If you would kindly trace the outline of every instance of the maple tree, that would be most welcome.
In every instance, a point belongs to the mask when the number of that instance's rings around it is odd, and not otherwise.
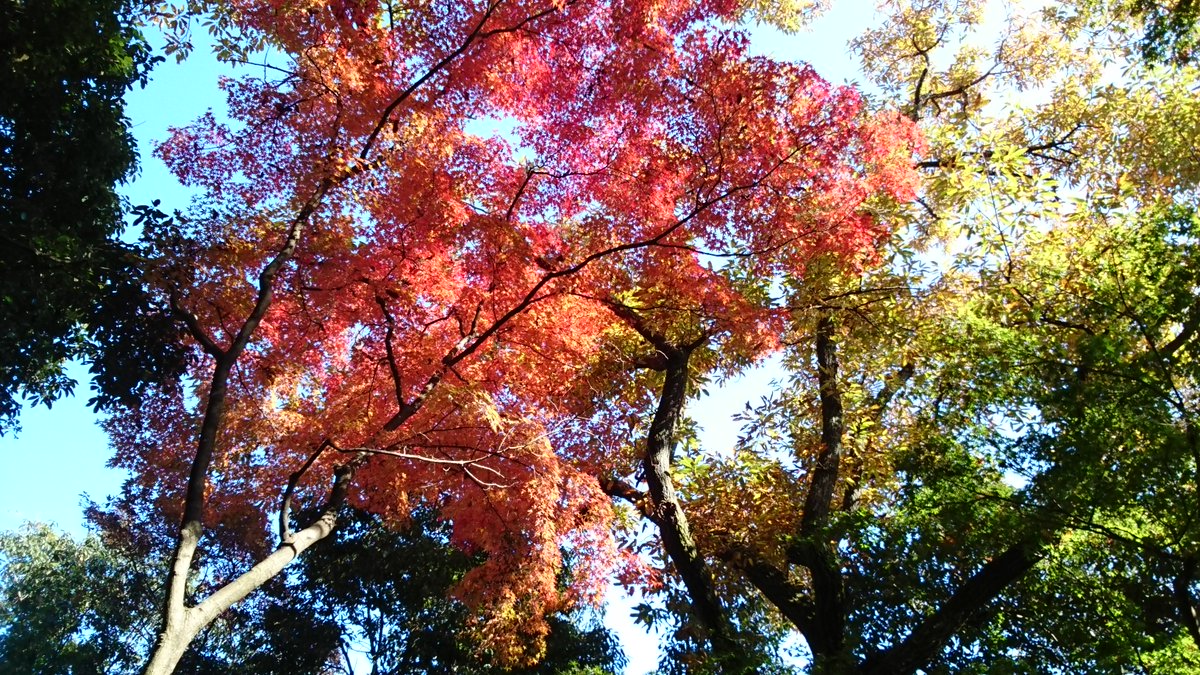
[[[198,631],[330,532],[345,500],[397,523],[424,504],[453,524],[451,542],[485,560],[456,586],[456,595],[482,612],[471,633],[502,665],[529,662],[543,649],[546,614],[596,599],[614,568],[653,579],[643,560],[616,546],[610,497],[629,487],[623,476],[643,475],[649,489],[642,506],[658,527],[717,657],[731,669],[749,669],[692,536],[670,473],[674,434],[692,381],[703,372],[734,372],[778,348],[787,312],[771,291],[776,280],[820,269],[856,270],[872,263],[889,227],[867,204],[912,197],[917,133],[909,120],[894,113],[867,114],[858,92],[826,83],[811,68],[748,55],[746,36],[722,22],[756,10],[733,2],[490,1],[405,4],[348,2],[317,6],[233,2],[220,5],[218,28],[248,45],[268,45],[273,58],[249,75],[223,83],[231,106],[228,123],[209,116],[176,131],[159,152],[181,180],[203,192],[193,208],[176,218],[147,217],[145,237],[154,252],[153,288],[177,317],[193,352],[188,377],[112,417],[108,424],[118,464],[136,475],[112,509],[174,547],[161,634],[147,672],[169,672]],[[217,590],[189,608],[184,591],[206,533],[244,555],[203,568]],[[326,504],[318,517],[293,525],[292,503]],[[576,555],[570,586],[557,584],[565,546]],[[272,516],[277,518],[279,544],[262,541]],[[485,132],[489,119],[512,132]]]

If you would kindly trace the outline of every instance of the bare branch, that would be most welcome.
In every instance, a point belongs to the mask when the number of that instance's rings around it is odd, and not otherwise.
[[[379,455],[434,464],[447,465],[459,467],[474,466],[487,470],[498,476],[504,477],[499,471],[480,463],[487,457],[464,459],[452,459],[442,458],[381,448],[357,447],[343,448],[329,441],[329,446],[339,453],[374,455]]]
[[[225,352],[200,324],[196,316],[182,306],[177,290],[173,289],[170,295],[170,306],[173,312],[183,320],[189,332],[197,341],[205,352],[217,359],[224,358]]]
[[[330,439],[325,439],[296,472],[292,473],[282,497],[279,516],[279,533],[280,545],[290,544],[294,538],[290,523],[290,517],[292,497],[299,482],[327,447],[332,447]]]
[[[386,300],[377,293],[376,300],[385,318],[386,323],[385,346],[385,351],[398,405],[403,408],[405,403],[402,378],[393,348],[395,319],[387,307]]]
[[[645,516],[654,520],[654,510],[649,495],[637,489],[622,479],[613,477],[599,479],[600,488],[611,497],[619,498],[629,503]]]

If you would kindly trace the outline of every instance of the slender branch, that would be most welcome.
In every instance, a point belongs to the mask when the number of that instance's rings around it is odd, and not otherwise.
[[[401,401],[397,413],[384,424],[382,431],[387,432],[394,431],[419,411],[427,399],[433,392],[444,377],[460,359],[453,358],[457,354],[461,354],[464,348],[470,344],[474,336],[469,333],[460,339],[443,360],[441,368],[430,376],[420,390],[407,402]]]
[[[448,365],[454,365],[468,357],[480,348],[493,335],[535,301],[546,286],[557,279],[572,276],[599,260],[621,253],[656,246],[714,205],[738,193],[754,189],[799,152],[797,148],[777,162],[756,180],[743,184],[732,186],[719,194],[698,203],[687,213],[664,228],[656,234],[641,240],[615,245],[589,254],[577,263],[565,268],[546,272],[515,305],[460,351],[443,360]]]
[[[926,102],[934,101],[945,98],[964,95],[970,89],[997,73],[1001,63],[996,62],[986,71],[971,81],[958,86],[952,89],[926,94],[925,99]]]
[[[279,516],[279,533],[280,545],[286,545],[292,543],[293,537],[290,521],[291,504],[294,492],[299,482],[327,447],[332,447],[332,442],[326,438],[307,459],[298,470],[292,473],[282,497]]]
[[[451,459],[434,457],[385,449],[362,447],[343,448],[329,441],[329,446],[339,453],[348,453],[370,455],[380,455],[421,462],[462,467],[475,466],[486,470],[498,476],[504,477],[499,471],[480,463],[487,457],[480,457],[468,459]]]
[[[359,155],[360,159],[366,159],[379,135],[390,121],[392,115],[418,88],[460,56],[479,38],[482,29],[500,3],[500,0],[490,4],[477,24],[468,34],[465,40],[460,45],[434,64],[423,74],[402,91],[398,96],[391,101],[380,116],[376,125],[368,136]]]
[[[522,182],[515,193],[506,211],[505,220],[507,222],[511,221],[516,210],[520,199],[526,190],[534,175],[540,173],[531,167],[527,167]]]
[[[487,8],[479,21],[459,46],[430,67],[427,71],[409,85],[385,108],[376,126],[368,136],[359,155],[362,160],[367,158],[379,135],[391,119],[392,114],[422,85],[469,49],[476,41],[497,35],[516,32],[536,20],[560,10],[553,6],[525,18],[512,26],[485,31],[483,29],[503,0],[495,0]]]
[[[172,311],[183,320],[189,332],[197,341],[205,352],[217,359],[224,358],[225,352],[200,324],[196,316],[182,306],[177,290],[172,289],[169,300]]]
[[[918,43],[915,35],[911,37],[911,43],[916,51],[916,55],[921,57],[923,64],[922,70],[914,87],[912,99],[912,110],[909,116],[912,121],[917,122],[919,118],[922,105],[922,91],[927,78],[930,72],[931,64],[930,52],[941,43],[945,36],[945,28],[938,33],[937,39],[930,46],[922,48]]]
[[[1060,137],[1049,141],[1025,146],[1022,151],[1027,154],[1049,160],[1061,162],[1068,160],[1046,154],[1047,150],[1058,150],[1069,155],[1075,155],[1070,150],[1066,149],[1070,139],[1084,124],[1080,123]],[[953,168],[957,165],[956,161],[933,157],[916,162],[916,167],[929,169],[944,168]],[[976,157],[986,162],[992,159],[995,155],[995,151],[991,149],[961,152],[960,157]],[[995,175],[993,171],[988,171],[988,175]]]
[[[385,352],[398,404],[402,409],[405,405],[405,401],[401,374],[393,348],[395,322],[394,317],[388,309],[385,299],[381,295],[376,295],[376,301],[384,315],[386,324],[385,343]]]

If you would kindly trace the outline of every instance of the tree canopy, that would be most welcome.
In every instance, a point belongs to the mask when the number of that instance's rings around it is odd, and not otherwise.
[[[285,4],[197,2],[225,57],[256,64],[225,83],[230,119],[209,115],[177,129],[158,149],[178,178],[201,192],[188,210],[146,220],[146,289],[186,331],[187,375],[115,412],[108,424],[118,464],[135,475],[109,510],[155,547],[174,546],[161,634],[148,672],[167,672],[214,619],[300,557],[299,570],[321,563],[347,503],[394,529],[432,511],[470,568],[452,585],[473,642],[501,668],[531,668],[548,648],[553,616],[596,601],[611,576],[650,595],[639,618],[671,626],[664,672],[1190,672],[1200,659],[1195,504],[1200,457],[1193,425],[1197,201],[1200,74],[1181,31],[1161,53],[1162,20],[1188,22],[1191,3],[1062,2],[1033,7],[981,0],[886,0],[853,47],[863,66],[864,90],[830,85],[812,67],[752,54],[745,21],[768,21],[794,31],[820,13],[819,3],[495,0],[475,2]],[[762,402],[740,413],[744,431],[734,448],[706,447],[686,409],[712,383],[744,373],[773,355],[783,364],[779,382]],[[368,567],[344,578],[362,598],[398,590]],[[804,642],[805,659],[780,657],[788,635]],[[212,583],[193,598],[186,589],[194,567]],[[178,32],[187,12],[161,12]],[[332,593],[340,582],[328,577],[313,593]],[[396,627],[397,642],[420,641]]]
[[[71,358],[90,362],[97,387],[96,404],[129,403],[147,385],[179,375],[180,350],[174,346],[172,321],[147,296],[136,248],[120,241],[126,214],[117,188],[135,174],[137,153],[124,112],[124,95],[131,86],[145,82],[155,58],[133,22],[139,5],[123,0],[6,0],[0,7],[0,58],[5,95],[0,103],[0,262],[0,320],[6,327],[0,338],[0,431],[14,427],[22,401],[47,405],[73,391],[75,383],[63,370]]]
[[[337,534],[315,549],[289,577],[268,585],[260,595],[207,628],[185,656],[179,669],[191,673],[302,674],[355,673],[365,666],[379,673],[478,673],[514,672],[495,667],[470,645],[470,610],[448,596],[449,589],[477,562],[448,544],[445,525],[422,513],[401,530],[387,529],[378,519],[361,512],[348,512]],[[29,525],[23,531],[0,534],[0,673],[60,675],[67,673],[137,673],[153,643],[161,588],[161,552],[141,550],[114,525],[103,538],[92,534],[79,542],[44,525]],[[584,615],[552,616],[546,655],[520,673],[618,673],[625,659],[613,635]],[[208,581],[193,577],[191,593],[201,593]]]
[[[153,223],[146,236],[158,255],[152,277],[191,336],[193,393],[166,387],[112,420],[117,461],[138,475],[127,495],[131,511],[156,502],[164,510],[147,518],[182,519],[164,636],[150,672],[169,665],[208,620],[328,533],[343,498],[394,520],[425,504],[453,524],[452,542],[485,557],[455,590],[470,606],[487,609],[478,639],[499,663],[519,665],[541,653],[547,614],[594,599],[621,560],[611,531],[612,507],[597,478],[647,467],[659,502],[673,502],[667,457],[678,410],[656,416],[645,386],[662,381],[682,406],[691,367],[733,369],[773,349],[785,310],[770,295],[772,280],[818,263],[854,269],[872,261],[888,226],[863,208],[868,199],[907,198],[915,188],[913,124],[897,114],[869,115],[856,91],[827,84],[810,68],[749,55],[745,35],[712,19],[740,17],[745,9],[729,3],[622,4],[520,1],[402,7],[350,4],[315,10],[250,3],[225,7],[239,34],[268,44],[281,61],[227,84],[232,121],[205,118],[177,131],[159,150],[180,179],[204,192],[193,210],[172,223]],[[183,604],[186,573],[205,527],[220,537],[243,537],[262,563],[194,607]],[[293,498],[320,499],[330,473],[337,477],[324,517],[294,533],[289,509]],[[265,501],[285,491],[275,552],[264,551]],[[672,549],[697,563],[681,510],[666,507],[680,534]],[[481,119],[503,119],[515,126],[511,135],[476,132]],[[558,585],[563,548],[577,552],[571,584]]]
[[[865,274],[796,280],[787,365],[793,380],[747,416],[746,434],[732,453],[713,448],[680,466],[697,487],[690,508],[699,531],[709,533],[706,555],[729,583],[729,608],[765,597],[771,604],[759,620],[801,632],[818,672],[1193,672],[1200,658],[1191,547],[1196,465],[1191,411],[1195,281],[1195,66],[1143,63],[1136,38],[1146,29],[1120,6],[1069,3],[996,17],[996,3],[889,2],[882,5],[882,22],[855,43],[883,95],[919,124],[929,145],[915,162],[926,173],[918,199],[891,245],[889,263]],[[762,513],[750,529],[737,514]]]

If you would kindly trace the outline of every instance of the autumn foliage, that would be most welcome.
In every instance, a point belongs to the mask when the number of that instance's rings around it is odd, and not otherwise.
[[[743,11],[734,1],[457,0],[399,4],[232,2],[225,8],[242,34],[270,46],[265,66],[223,83],[231,109],[228,121],[209,116],[177,130],[158,150],[180,179],[204,192],[184,218],[150,233],[163,255],[156,276],[193,346],[192,390],[165,391],[110,422],[119,464],[136,472],[124,502],[176,524],[197,446],[198,416],[212,398],[223,357],[231,363],[207,476],[203,525],[209,532],[259,556],[288,477],[319,451],[297,486],[297,500],[320,504],[335,465],[354,465],[351,502],[400,523],[416,505],[430,505],[453,524],[453,543],[487,558],[456,590],[479,611],[478,634],[503,662],[536,657],[548,612],[596,599],[615,567],[644,564],[617,548],[602,477],[634,476],[661,379],[649,335],[698,347],[692,369],[735,371],[778,349],[786,318],[773,286],[784,274],[800,279],[815,261],[852,270],[871,265],[890,225],[870,215],[870,201],[913,197],[916,132],[906,117],[866,114],[858,92],[824,82],[811,68],[750,55],[746,36],[722,21]],[[570,589],[557,584],[564,546],[576,554]]]

